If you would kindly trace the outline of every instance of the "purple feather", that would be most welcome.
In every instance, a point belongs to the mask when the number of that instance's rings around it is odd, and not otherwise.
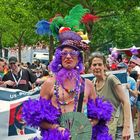
[[[92,128],[92,140],[96,140],[94,139],[99,140],[112,140],[113,139],[111,135],[109,134],[109,130],[107,126],[99,123],[97,125]]]
[[[50,24],[49,22],[45,20],[40,20],[42,21],[38,21],[38,23],[36,25],[36,33],[40,35],[45,35],[46,34],[51,35]]]
[[[97,136],[97,140],[113,140],[112,136],[108,134],[99,134],[101,135]]]
[[[104,101],[103,98],[96,98],[95,101],[91,99],[88,102],[87,107],[88,113],[88,117],[92,119],[97,119],[99,120],[98,124],[93,127],[92,130],[92,140],[111,140],[113,139],[111,135],[109,134],[109,130],[106,124],[108,122],[111,120],[112,114],[114,110],[112,104],[108,101]]]
[[[53,124],[56,123],[58,123],[58,118],[59,118],[61,114],[58,110],[58,109],[53,106],[50,100],[45,100],[47,99],[40,98],[39,100],[35,99],[29,99],[29,100],[24,102],[23,105],[22,116],[25,121],[26,121],[27,125],[34,127],[38,127],[42,121],[46,121]]]
[[[57,129],[48,129],[50,130],[45,131],[47,130],[43,130],[41,134],[42,136],[42,140],[70,140],[70,131],[67,129],[65,129],[65,131],[63,133],[61,132]]]
[[[103,101],[103,98],[97,98],[96,98],[94,103],[94,101],[90,99],[88,102],[87,107],[88,105],[88,117],[91,118],[98,119],[98,120],[107,122],[111,120],[112,114],[114,110],[112,104],[108,101]]]
[[[42,140],[40,138],[36,137],[34,138],[33,139],[33,140]],[[31,139],[31,140],[32,140],[32,139]]]
[[[130,50],[133,55],[137,55],[138,54],[138,50],[134,45]]]

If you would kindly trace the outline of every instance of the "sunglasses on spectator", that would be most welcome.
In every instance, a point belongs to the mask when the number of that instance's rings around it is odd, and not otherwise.
[[[62,51],[61,54],[62,57],[66,57],[68,54],[72,57],[76,57],[80,54],[79,53],[78,51],[73,51],[69,52],[65,51]]]
[[[15,64],[17,63],[11,62],[10,65]]]

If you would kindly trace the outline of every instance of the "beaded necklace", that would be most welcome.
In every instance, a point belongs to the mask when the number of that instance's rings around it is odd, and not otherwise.
[[[63,86],[62,87],[69,95],[73,95],[76,91],[76,87],[75,89],[68,89]]]
[[[56,97],[56,99],[58,106],[59,111],[61,112],[61,104],[62,106],[70,104],[73,100],[74,100],[74,107],[73,112],[77,112],[76,111],[78,100],[78,96],[80,92],[80,86],[82,85],[78,85],[79,81],[78,83],[79,80],[76,80],[76,85],[74,99],[72,100],[71,100],[68,102],[67,102],[63,100],[64,101],[59,101],[59,87],[60,85],[58,81],[55,82],[54,89],[54,93]]]

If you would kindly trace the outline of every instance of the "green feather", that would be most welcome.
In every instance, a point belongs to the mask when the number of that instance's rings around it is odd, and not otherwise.
[[[73,17],[73,18],[78,20],[82,18],[81,17],[86,13],[90,11],[88,9],[84,9],[82,6],[82,5],[79,4],[77,5],[70,10],[69,15],[69,16]]]
[[[79,4],[77,5],[70,10],[69,15],[65,16],[64,21],[67,27],[70,27],[73,31],[77,31],[80,30],[80,22],[82,18],[82,17],[84,14],[89,12],[89,10],[88,9],[84,9],[82,6],[82,5]]]
[[[50,30],[51,28],[52,34],[56,37],[57,37],[59,33],[59,29],[64,26],[64,21],[63,17],[59,16],[57,17],[55,17],[50,25]]]
[[[72,31],[77,31],[81,30],[81,25],[80,20],[81,22],[82,17],[84,14],[89,12],[89,10],[87,9],[85,9],[81,6],[83,5],[78,4],[69,11],[69,15],[65,16],[65,18],[61,17],[62,16],[55,17],[50,25],[50,30],[51,30],[53,35],[56,37],[57,37],[59,33],[59,29],[62,27],[70,27]]]

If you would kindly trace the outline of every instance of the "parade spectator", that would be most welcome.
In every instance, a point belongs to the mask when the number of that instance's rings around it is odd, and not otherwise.
[[[134,101],[133,98],[132,98],[132,100],[130,100],[130,103],[133,104],[133,103],[136,103],[137,97],[138,96],[138,87],[137,87],[138,72],[137,71],[131,71],[130,75],[128,76],[131,77],[131,79],[133,78],[133,81],[132,80],[130,80],[130,86],[128,86],[128,89],[130,94],[130,99],[131,99],[131,97],[134,97]],[[128,83],[129,83],[129,80]],[[135,81],[133,82],[133,81]],[[132,86],[131,86],[132,85]]]
[[[137,123],[137,130],[139,138],[140,136],[140,92],[138,92],[138,96],[136,105],[137,107],[138,112]]]
[[[4,73],[4,68],[5,64],[3,59],[1,57],[0,60],[0,87],[1,87],[5,86],[3,81],[2,80]]]
[[[133,70],[137,71],[140,76],[140,58],[136,57],[138,56],[133,55],[130,60],[129,63],[129,64],[132,69]]]
[[[0,80],[1,82],[4,74],[5,61],[4,63],[4,61],[1,57],[0,59]]]
[[[29,82],[34,83],[37,79],[37,77],[36,76],[32,74],[32,72],[26,69],[24,69],[20,67],[19,68],[19,64],[18,61],[16,57],[13,56],[9,58],[9,65],[10,69],[8,73],[4,75],[3,79],[1,80],[6,81],[10,80],[11,81],[11,85],[7,85],[8,88],[19,89],[26,91],[30,90],[30,87]]]
[[[44,70],[43,72],[43,76],[42,76],[41,80],[45,81],[46,80],[50,77],[48,70]]]
[[[43,70],[42,69],[37,67],[35,71],[35,74],[37,78],[41,78],[43,75]]]
[[[138,113],[137,116],[136,124],[136,128],[135,131],[138,132],[138,136],[140,137],[140,96],[139,87],[139,83],[137,82],[137,89],[138,93],[137,91],[137,96],[134,103],[134,107],[133,111],[134,109],[133,114],[134,117],[133,118],[137,115],[135,114]],[[131,78],[132,77],[137,81],[138,79],[138,72],[136,71],[132,71],[130,74]]]
[[[2,79],[6,71],[4,70],[8,70],[7,65],[4,59],[0,58],[0,87],[6,87],[6,85],[11,85],[12,84],[10,80],[4,81],[2,81]]]
[[[31,63],[29,62],[26,63],[27,67],[27,68],[31,69]]]
[[[38,59],[34,62],[35,64],[37,69],[47,70],[46,69],[46,65],[40,62],[42,61],[39,59]]]
[[[112,123],[110,123],[110,131],[112,135],[113,135],[115,140],[121,140],[122,138],[126,140],[126,139],[129,140],[130,136],[130,105],[126,94],[125,94],[120,81],[119,80],[115,75],[109,74],[106,73],[107,69],[106,59],[104,55],[100,52],[94,52],[91,56],[89,63],[93,72],[93,74],[95,77],[93,80],[94,86],[95,84],[95,89],[98,96],[102,97],[102,96],[107,100],[111,101],[112,105],[113,104],[115,111],[113,115]],[[119,111],[121,104],[123,109],[124,120],[122,119],[122,115],[121,111]],[[121,117],[120,122],[118,115]],[[115,135],[116,133],[116,137]]]
[[[128,71],[126,70],[130,71],[127,73],[127,81],[126,88],[128,89],[130,102],[131,107],[132,117],[133,122],[134,124],[134,120],[136,113],[136,104],[138,92],[137,87],[137,81],[138,75],[137,71],[133,71],[129,68],[128,67],[126,63],[122,62],[118,64],[118,69],[120,70],[124,70]]]

